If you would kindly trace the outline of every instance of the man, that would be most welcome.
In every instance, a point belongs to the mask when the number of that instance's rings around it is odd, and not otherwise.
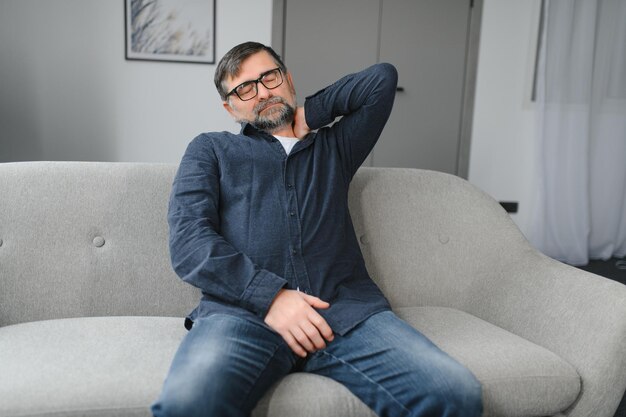
[[[474,375],[393,314],[386,299],[368,275],[349,215],[347,194],[350,181],[375,144],[389,116],[394,98],[398,73],[390,64],[379,64],[343,78],[306,99],[303,107],[297,107],[293,79],[278,55],[271,48],[250,41],[235,47],[219,61],[214,79],[225,109],[243,126],[239,135],[226,132],[201,134],[189,144],[175,178],[169,206],[170,250],[174,269],[183,280],[201,289],[204,297],[184,323],[189,331],[176,354],[159,399],[152,407],[154,416],[248,416],[269,386],[294,370],[326,376],[343,384],[381,416],[477,416],[482,413],[481,388]],[[342,119],[328,127],[340,115]]]

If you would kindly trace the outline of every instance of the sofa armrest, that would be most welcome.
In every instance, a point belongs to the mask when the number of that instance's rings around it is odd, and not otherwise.
[[[582,390],[576,402],[564,414],[568,416],[613,416],[626,387],[626,286],[619,283],[564,264],[547,257],[529,246],[513,258],[506,260],[487,276],[478,281],[471,294],[472,305],[467,308],[471,313],[548,349],[559,355],[573,365],[581,376]]]
[[[449,307],[465,311],[546,348],[570,362],[582,377],[582,391],[578,401],[564,414],[570,416],[613,416],[626,384],[626,286],[554,261],[538,252],[529,244],[511,218],[493,198],[463,179],[440,172],[402,168],[381,168],[363,167],[350,185],[350,212],[369,273],[395,308],[427,306]]]

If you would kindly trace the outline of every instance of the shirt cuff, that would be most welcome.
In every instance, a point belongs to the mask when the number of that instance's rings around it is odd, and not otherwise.
[[[245,290],[242,296],[242,306],[247,309],[264,318],[268,311],[269,307],[279,291],[287,284],[286,280],[266,270],[260,270],[256,275],[251,283]]]

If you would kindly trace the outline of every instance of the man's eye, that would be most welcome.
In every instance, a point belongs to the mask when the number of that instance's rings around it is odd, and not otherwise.
[[[270,82],[275,81],[277,77],[276,73],[274,72],[268,74],[263,77],[263,81]]]
[[[252,83],[241,84],[237,89],[237,92],[240,94],[244,94],[250,92],[252,89],[253,88]]]

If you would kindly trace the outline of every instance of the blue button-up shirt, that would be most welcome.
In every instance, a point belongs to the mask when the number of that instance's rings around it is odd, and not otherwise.
[[[174,270],[185,281],[201,289],[203,296],[198,306],[187,318],[185,324],[188,329],[196,318],[222,312],[246,318],[265,326],[264,319],[271,303],[281,288],[298,289],[330,303],[330,308],[318,311],[336,333],[342,335],[374,313],[390,309],[388,302],[368,274],[348,210],[348,190],[351,179],[376,143],[392,109],[398,74],[391,64],[377,64],[358,73],[347,75],[328,87],[306,98],[304,105],[306,121],[311,129],[318,129],[296,143],[289,156],[276,138],[245,123],[239,133],[221,132],[201,134],[190,143],[182,159],[174,181],[169,204],[170,250]],[[339,116],[344,116],[331,126],[327,126]]]

